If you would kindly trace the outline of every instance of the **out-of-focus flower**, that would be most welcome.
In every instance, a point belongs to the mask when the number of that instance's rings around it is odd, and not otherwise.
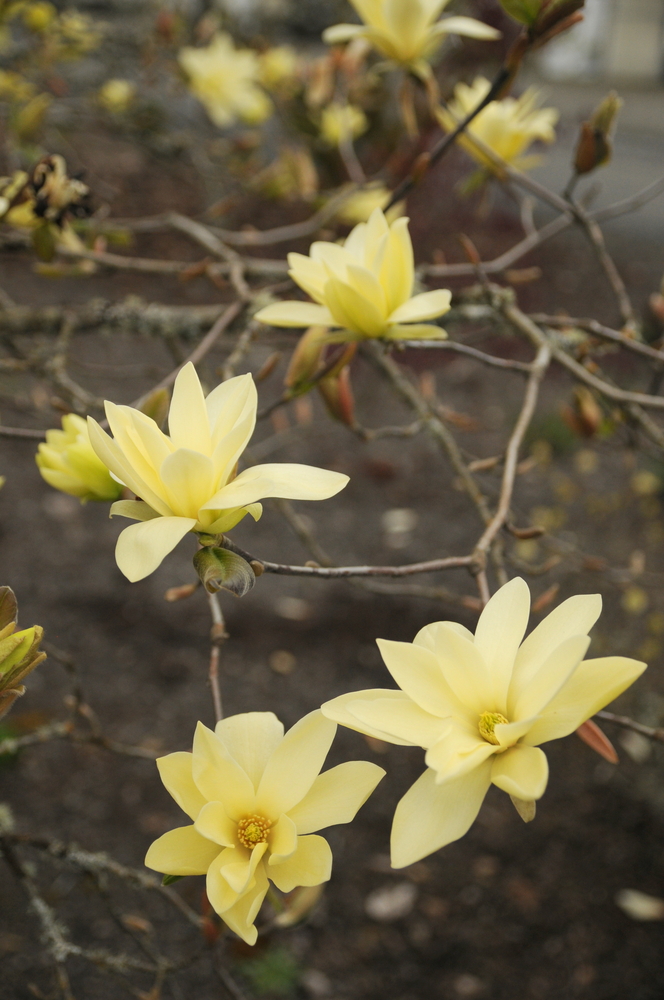
[[[268,49],[259,56],[259,81],[268,89],[279,89],[285,84],[293,80],[297,74],[298,64],[297,52],[290,46],[277,46]]]
[[[249,187],[260,192],[263,196],[276,199],[312,200],[319,192],[319,178],[314,161],[309,151],[304,148],[291,146],[283,148],[272,162],[251,179]]]
[[[22,13],[22,18],[25,25],[31,30],[37,33],[43,33],[52,27],[58,16],[57,8],[47,0],[39,0],[35,3],[30,3],[24,9]]]
[[[492,172],[499,171],[494,162],[473,141],[474,136],[509,164],[521,170],[528,169],[540,163],[540,157],[523,155],[532,143],[537,140],[550,143],[555,140],[555,127],[560,114],[556,108],[538,108],[540,96],[536,88],[530,88],[518,98],[508,97],[490,103],[475,117],[466,130],[456,141],[483,167]],[[449,102],[449,112],[444,108],[440,110],[439,116],[442,126],[451,132],[488,94],[491,84],[484,77],[477,77],[471,86],[461,82],[455,87],[453,100]]]
[[[90,207],[89,203],[90,191],[89,187],[79,179],[68,177],[66,162],[62,156],[55,154],[43,158],[34,168],[30,182],[30,188],[34,198],[34,212],[37,218],[60,225],[68,216],[83,217],[90,214]]]
[[[122,486],[112,478],[107,468],[97,456],[90,443],[87,422],[76,414],[68,414],[62,417],[62,430],[49,430],[46,434],[46,443],[40,444],[36,456],[36,462],[45,481],[58,490],[79,498],[84,502],[91,500],[100,501],[115,501],[121,496]]]
[[[165,787],[194,823],[163,834],[148,850],[145,865],[164,874],[179,876],[207,874],[207,897],[225,923],[248,944],[253,945],[258,937],[254,922],[268,889],[268,878],[283,892],[290,892],[298,886],[315,886],[330,879],[332,858],[328,842],[314,831],[351,821],[386,772],[366,761],[347,762],[319,774],[337,728],[317,710],[301,719],[285,736],[283,726],[272,712],[237,714],[218,723],[214,733],[199,722],[191,753],[178,752],[156,761]]]
[[[367,222],[375,209],[384,210],[391,197],[391,192],[382,182],[373,182],[351,194],[341,205],[337,213],[337,218],[341,221],[354,225],[358,223]],[[399,202],[384,214],[389,224],[405,214],[405,202]]]
[[[46,658],[46,653],[38,651],[44,631],[39,625],[19,632],[15,631],[18,612],[16,598],[11,588],[4,586],[0,588],[0,719],[7,713],[16,699],[25,693],[25,689],[20,682]]]
[[[326,29],[322,38],[329,44],[338,44],[363,36],[381,53],[394,63],[412,68],[433,57],[444,37],[449,34],[464,35],[475,39],[492,40],[499,38],[501,34],[497,30],[472,18],[461,16],[454,16],[437,20],[450,0],[350,0],[364,24],[339,24]]]
[[[257,393],[250,373],[223,382],[205,398],[195,367],[188,362],[176,378],[169,414],[170,436],[164,434],[150,417],[132,407],[106,402],[106,415],[114,438],[105,433],[94,419],[88,417],[91,445],[110,472],[141,499],[114,503],[110,512],[141,522],[123,530],[117,542],[116,557],[119,568],[133,583],[151,574],[189,531],[215,535],[228,531],[249,513],[257,520],[262,514],[261,498],[270,497],[318,501],[336,495],[348,482],[347,475],[304,465],[282,463],[253,466],[237,475],[237,464],[253,432],[256,419]]]
[[[118,115],[123,114],[130,108],[136,97],[136,85],[129,80],[118,78],[113,78],[105,82],[98,92],[97,97],[98,103],[106,110],[112,114]]]
[[[260,86],[260,64],[258,55],[251,49],[236,49],[231,36],[225,33],[217,33],[206,48],[186,47],[179,51],[178,60],[188,78],[190,90],[201,101],[214,124],[222,128],[228,127],[239,119],[250,124],[259,124],[269,117],[273,109],[270,99]]]
[[[62,12],[58,17],[56,29],[59,36],[58,40],[57,57],[61,59],[77,59],[95,49],[101,41],[101,33],[95,29],[93,22],[88,16],[81,14],[76,10]]]
[[[383,659],[401,690],[369,690],[344,695],[321,706],[326,717],[371,736],[393,743],[425,747],[428,768],[397,805],[392,832],[392,864],[403,868],[464,835],[474,821],[491,782],[509,794],[523,819],[533,819],[536,802],[544,792],[548,781],[548,760],[538,745],[568,735],[631,685],[647,667],[644,663],[620,656],[583,660],[590,641],[587,633],[601,613],[600,595],[578,595],[567,600],[546,617],[522,643],[529,616],[530,596],[527,584],[518,577],[498,590],[482,612],[474,635],[456,622],[437,622],[422,628],[412,644],[378,640]]]
[[[263,323],[286,327],[320,326],[341,328],[344,333],[332,336],[339,341],[370,338],[404,339],[439,338],[447,336],[441,328],[424,322],[442,316],[450,307],[451,293],[446,290],[435,290],[412,296],[414,281],[413,251],[406,217],[398,219],[390,226],[381,210],[376,208],[367,223],[355,226],[342,247],[335,243],[317,242],[311,246],[309,257],[295,253],[289,254],[290,276],[315,302],[286,301],[266,307],[255,315]]]
[[[367,130],[369,123],[364,111],[355,105],[334,101],[322,110],[319,125],[321,136],[325,142],[332,146],[338,146],[343,143],[357,138]]]
[[[13,103],[21,103],[29,101],[37,93],[34,85],[19,73],[9,70],[0,70],[0,99],[7,100]]]

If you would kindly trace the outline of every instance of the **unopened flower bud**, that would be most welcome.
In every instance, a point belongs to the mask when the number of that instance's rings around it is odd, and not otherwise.
[[[300,339],[293,353],[284,381],[287,388],[295,391],[310,381],[320,367],[322,355],[325,347],[325,340],[328,335],[328,328],[321,326],[313,326],[308,329]]]
[[[319,384],[319,390],[329,414],[335,419],[350,427],[355,426],[354,400],[351,386],[349,368],[345,367],[339,374],[321,380]]]
[[[239,597],[243,596],[255,585],[255,574],[249,563],[240,556],[230,550],[217,547],[208,547],[200,549],[195,555],[193,562],[200,579],[208,593],[215,593],[222,589],[227,590]]]
[[[535,23],[539,15],[542,4],[542,0],[500,0],[501,5],[507,14],[520,23],[529,27]]]
[[[616,120],[624,101],[613,90],[603,100],[595,110],[589,121],[582,123],[581,130],[575,156],[574,166],[577,174],[585,174],[609,162],[612,154],[612,137]]]
[[[62,430],[50,430],[46,432],[46,442],[39,445],[36,462],[45,481],[58,490],[79,498],[84,503],[90,500],[101,501],[113,501],[119,499],[123,486],[112,478],[107,468],[97,456],[90,442],[87,424],[83,418],[75,414],[67,414],[62,419]]]
[[[38,649],[44,632],[39,625],[16,633],[17,602],[12,590],[8,587],[0,587],[0,718],[5,715],[15,700],[23,694],[25,689],[21,684],[22,680],[45,659],[46,654]]]

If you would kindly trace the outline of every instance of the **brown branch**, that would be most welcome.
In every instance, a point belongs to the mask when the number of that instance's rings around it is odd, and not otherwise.
[[[561,316],[552,316],[544,314],[530,314],[530,318],[536,323],[557,328],[577,328],[588,332],[600,339],[609,341],[657,362],[664,363],[664,351],[658,350],[639,340],[604,325],[593,319],[583,319]]]
[[[211,690],[216,723],[223,719],[223,709],[219,677],[220,647],[228,637],[217,593],[207,593],[212,623],[210,635],[211,648],[208,675]]]
[[[449,350],[469,356],[487,365],[503,369],[524,372],[532,372],[532,364],[514,360],[506,359],[487,354],[470,346],[449,340],[442,341],[428,340],[420,340],[418,341],[400,341],[398,346],[407,349],[422,349]]]
[[[628,717],[619,715],[603,710],[597,712],[595,717],[607,722],[611,722],[617,725],[635,732],[652,740],[664,743],[664,728],[660,727],[655,728],[644,725]]]
[[[541,383],[550,363],[551,353],[548,344],[542,344],[533,363],[521,410],[513,430],[506,449],[503,475],[500,496],[497,510],[475,548],[476,555],[486,555],[498,533],[508,520],[517,469],[519,450],[536,408]]]

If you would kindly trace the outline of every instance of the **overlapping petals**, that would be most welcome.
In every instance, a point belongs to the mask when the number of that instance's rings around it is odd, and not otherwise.
[[[416,67],[419,62],[431,58],[446,35],[453,34],[484,40],[494,40],[501,36],[495,28],[469,17],[457,16],[437,20],[450,0],[350,0],[353,6],[364,23],[360,25],[354,24],[339,24],[326,29],[322,38],[329,44],[340,44],[356,38],[365,38],[382,54],[392,62],[407,67]]]
[[[378,639],[384,662],[401,690],[374,689],[346,694],[321,706],[325,716],[347,727],[396,744],[422,746],[426,751],[427,770],[406,794],[396,809],[392,832],[392,862],[395,868],[406,866],[464,835],[475,819],[491,782],[509,794],[524,815],[544,793],[548,778],[547,758],[538,745],[570,734],[633,683],[647,666],[642,662],[619,656],[583,660],[590,642],[588,633],[601,613],[600,595],[582,595],[570,598],[549,614],[524,641],[531,606],[527,584],[518,578],[498,590],[480,616],[475,634],[455,622],[436,622],[422,629],[411,644]]]
[[[188,79],[191,91],[200,100],[214,124],[222,128],[228,127],[239,119],[251,124],[258,124],[269,117],[273,109],[272,102],[259,85],[261,77],[261,63],[256,53],[249,49],[236,49],[230,35],[222,32],[217,33],[206,48],[185,47],[178,53],[178,60]]]
[[[125,529],[117,540],[116,557],[119,568],[133,582],[151,574],[189,531],[218,534],[229,530],[248,514],[257,520],[262,514],[261,498],[270,497],[313,500],[330,498],[346,485],[348,477],[332,471],[296,464],[273,464],[251,467],[236,475],[237,464],[253,433],[256,419],[257,396],[252,377],[248,374],[227,380],[205,397],[193,364],[184,365],[175,382],[169,416],[169,435],[164,434],[153,420],[132,407],[105,403],[112,438],[90,417],[88,425],[93,450],[113,476],[141,499],[113,503],[110,514],[124,516],[140,522]]]
[[[337,727],[317,710],[301,720],[285,735],[282,725],[273,713],[245,713],[218,722],[214,732],[198,723],[192,753],[172,753],[157,762],[164,785],[194,824],[169,831],[150,846],[145,863],[150,868],[171,875],[207,874],[207,896],[219,916],[247,943],[254,944],[258,935],[254,922],[271,881],[285,893],[297,887],[318,885],[331,877],[332,854],[326,840],[314,832],[333,825],[350,822],[385,773],[371,762],[351,761],[319,774]]]
[[[62,417],[62,430],[54,429],[46,432],[46,442],[39,445],[36,461],[43,479],[56,489],[79,498],[83,503],[89,500],[104,501],[114,501],[120,496],[122,488],[111,476],[107,468],[95,453],[91,445],[85,420],[77,414],[70,413]]]
[[[319,326],[342,329],[336,338],[342,340],[358,340],[368,338],[407,339],[440,338],[446,336],[444,330],[427,322],[445,314],[450,309],[451,293],[446,290],[429,291],[413,296],[414,274],[413,250],[406,218],[400,218],[389,225],[381,209],[376,208],[366,223],[361,223],[354,228],[343,245],[317,241],[310,247],[310,256],[289,253],[290,276],[315,302],[286,301],[269,306],[257,313],[257,319],[275,326],[290,327]]]
[[[490,102],[473,120],[457,141],[482,167],[495,172],[496,168],[494,161],[472,139],[476,139],[507,163],[521,170],[532,168],[540,162],[540,157],[533,155],[525,155],[532,143],[539,141],[549,144],[556,140],[555,127],[560,114],[556,108],[539,108],[540,94],[536,88],[529,88],[518,98],[508,97]],[[488,93],[491,85],[485,77],[477,77],[471,86],[461,82],[455,87],[453,99],[449,103],[449,111],[443,108],[440,112],[440,120],[444,128],[450,131],[482,102]]]

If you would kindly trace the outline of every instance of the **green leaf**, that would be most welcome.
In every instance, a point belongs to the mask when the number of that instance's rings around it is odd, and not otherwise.
[[[245,596],[253,587],[255,583],[255,575],[253,569],[245,559],[227,549],[216,547],[205,547],[197,552],[194,557],[194,566],[200,578],[208,593],[214,593],[222,589],[227,590],[239,597]]]
[[[167,886],[173,884],[185,876],[171,875],[164,875],[162,879],[162,885]]]

